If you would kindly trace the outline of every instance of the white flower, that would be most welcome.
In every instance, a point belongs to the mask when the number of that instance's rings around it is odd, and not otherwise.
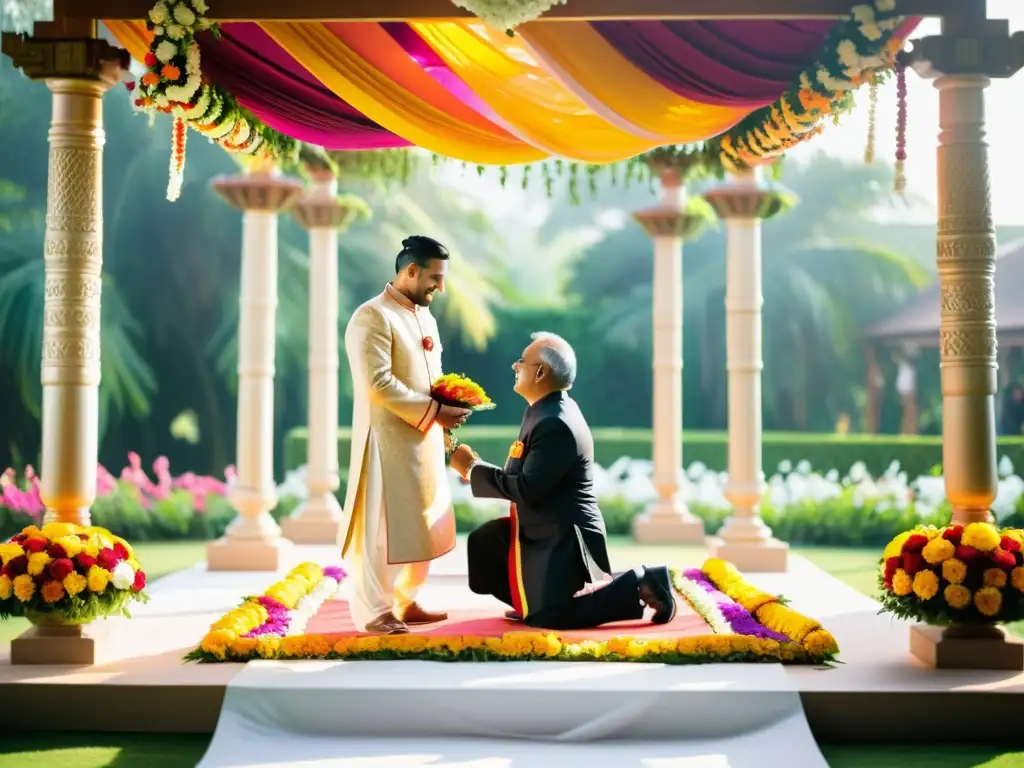
[[[844,67],[851,68],[857,65],[860,60],[856,45],[851,40],[843,40],[837,47],[837,55],[840,62]]]
[[[131,565],[126,561],[122,561],[113,569],[111,581],[115,588],[119,590],[125,590],[129,589],[133,586],[135,577],[135,572]]]
[[[452,0],[456,5],[469,11],[494,28],[503,30],[510,29],[538,18],[556,5],[564,4],[567,0]]]
[[[206,14],[209,9],[209,7],[204,0],[192,0],[192,5],[196,12],[197,13],[202,15]]]
[[[851,12],[853,20],[860,24],[871,23],[875,21],[875,12],[873,7],[868,5],[858,5],[853,8]]]
[[[196,21],[196,14],[184,3],[178,3],[175,7],[173,13],[174,19],[180,24],[187,27],[192,27]]]
[[[149,15],[150,20],[156,25],[161,25],[165,23],[168,17],[168,9],[164,2],[159,2],[150,10]]]
[[[895,0],[875,0],[875,7],[878,12],[883,13],[891,13],[895,11],[896,5]]]
[[[178,47],[172,43],[165,40],[158,44],[154,52],[154,54],[158,60],[163,63],[167,63],[177,56],[178,52]]]
[[[155,37],[159,37],[164,35],[165,31],[164,27],[158,25],[154,26],[153,33]]]
[[[878,40],[884,35],[879,25],[875,23],[870,24],[862,24],[860,28],[861,34],[868,40],[873,42]]]
[[[788,460],[784,460],[779,463],[778,467],[778,471],[784,475],[789,474],[792,470],[792,462]]]
[[[185,36],[186,30],[183,26],[176,24],[166,26],[166,35],[173,40],[180,40]]]

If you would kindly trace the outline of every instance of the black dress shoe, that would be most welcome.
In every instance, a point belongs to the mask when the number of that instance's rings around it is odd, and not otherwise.
[[[510,610],[505,612],[504,616],[507,620],[519,622],[523,621],[523,618],[519,612],[512,610]]]
[[[644,568],[644,573],[639,583],[639,594],[642,601],[655,612],[651,621],[655,624],[665,624],[671,621],[675,616],[677,607],[673,592],[671,578],[668,568],[664,566],[659,566],[652,568]]]

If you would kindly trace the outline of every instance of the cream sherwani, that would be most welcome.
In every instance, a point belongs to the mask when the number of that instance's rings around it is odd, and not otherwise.
[[[351,457],[342,527],[345,534],[342,553],[353,566],[354,593],[351,607],[354,624],[358,629],[390,610],[401,617],[426,578],[429,563],[455,547],[455,523],[446,471],[443,429],[434,421],[439,407],[429,394],[433,381],[441,375],[441,349],[436,322],[427,308],[416,306],[389,284],[382,293],[356,309],[347,326],[345,342],[353,383],[353,408]]]

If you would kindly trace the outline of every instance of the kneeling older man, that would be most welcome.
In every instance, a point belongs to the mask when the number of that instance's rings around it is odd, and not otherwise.
[[[611,569],[606,542],[606,527],[593,490],[593,437],[580,409],[568,394],[576,375],[576,354],[565,340],[551,333],[535,333],[522,355],[512,366],[515,376],[514,391],[528,402],[517,441],[512,445],[504,469],[482,461],[468,445],[461,445],[451,456],[451,466],[470,483],[474,497],[510,500],[510,516],[484,523],[468,536],[468,578],[473,593],[492,595],[515,609],[505,615],[536,627],[567,630],[593,627],[610,622],[642,619],[646,607],[653,609],[652,622],[662,624],[671,621],[677,611],[667,567],[638,567],[622,573],[604,585],[593,589]]]

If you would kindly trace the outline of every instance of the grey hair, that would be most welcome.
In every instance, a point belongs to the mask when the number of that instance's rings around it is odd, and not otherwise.
[[[542,343],[538,353],[541,359],[550,369],[553,379],[560,389],[567,390],[571,389],[575,381],[577,370],[577,361],[575,352],[570,344],[563,338],[553,333],[541,331],[532,334],[530,339]]]

